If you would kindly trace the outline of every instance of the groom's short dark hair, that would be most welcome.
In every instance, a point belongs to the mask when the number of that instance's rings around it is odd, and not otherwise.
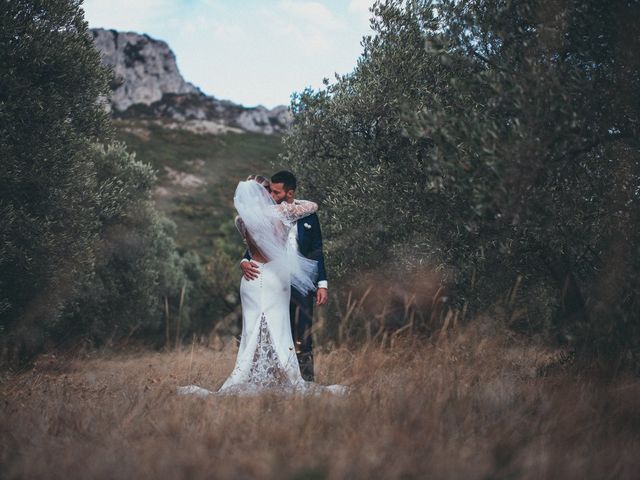
[[[271,177],[271,183],[283,183],[285,191],[291,190],[295,190],[297,186],[296,178],[294,174],[289,171],[284,170],[276,173]]]

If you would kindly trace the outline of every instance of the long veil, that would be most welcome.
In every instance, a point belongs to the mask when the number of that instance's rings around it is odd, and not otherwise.
[[[303,256],[287,241],[289,230],[292,225],[292,219],[276,204],[263,186],[252,180],[239,182],[234,195],[234,205],[248,233],[256,245],[269,262],[273,262],[276,272],[289,280],[292,286],[305,295],[311,291],[315,290],[315,280],[317,276],[317,262]]]

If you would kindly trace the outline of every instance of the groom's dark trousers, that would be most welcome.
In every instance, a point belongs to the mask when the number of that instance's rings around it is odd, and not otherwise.
[[[314,295],[304,295],[294,288],[291,288],[290,315],[292,333],[301,373],[304,379],[310,381],[314,379],[314,368],[313,353],[312,330],[313,309]]]

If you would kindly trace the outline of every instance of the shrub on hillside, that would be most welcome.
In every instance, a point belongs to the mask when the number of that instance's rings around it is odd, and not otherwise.
[[[187,282],[183,269],[183,262],[174,245],[175,225],[156,211],[150,192],[156,178],[151,167],[135,160],[134,155],[128,153],[123,144],[115,144],[108,147],[94,146],[91,151],[93,163],[96,167],[99,188],[95,192],[93,209],[99,221],[94,249],[95,261],[92,274],[81,284],[80,294],[68,304],[64,315],[55,330],[58,337],[73,337],[80,334],[91,339],[98,344],[132,335],[159,340],[164,339],[165,317],[162,304],[165,297],[174,305],[183,285]]]

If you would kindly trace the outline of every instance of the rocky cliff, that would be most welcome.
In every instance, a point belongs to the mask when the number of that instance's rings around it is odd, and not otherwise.
[[[91,29],[95,44],[101,53],[103,62],[113,68],[116,76],[109,102],[113,115],[122,118],[135,118],[170,121],[173,126],[185,122],[190,130],[208,133],[230,131],[247,131],[268,134],[283,132],[290,126],[290,114],[285,106],[269,109],[262,107],[248,108],[227,100],[219,100],[212,96],[205,95],[199,88],[184,80],[177,67],[175,55],[165,42],[132,32],[119,32],[115,30]]]

